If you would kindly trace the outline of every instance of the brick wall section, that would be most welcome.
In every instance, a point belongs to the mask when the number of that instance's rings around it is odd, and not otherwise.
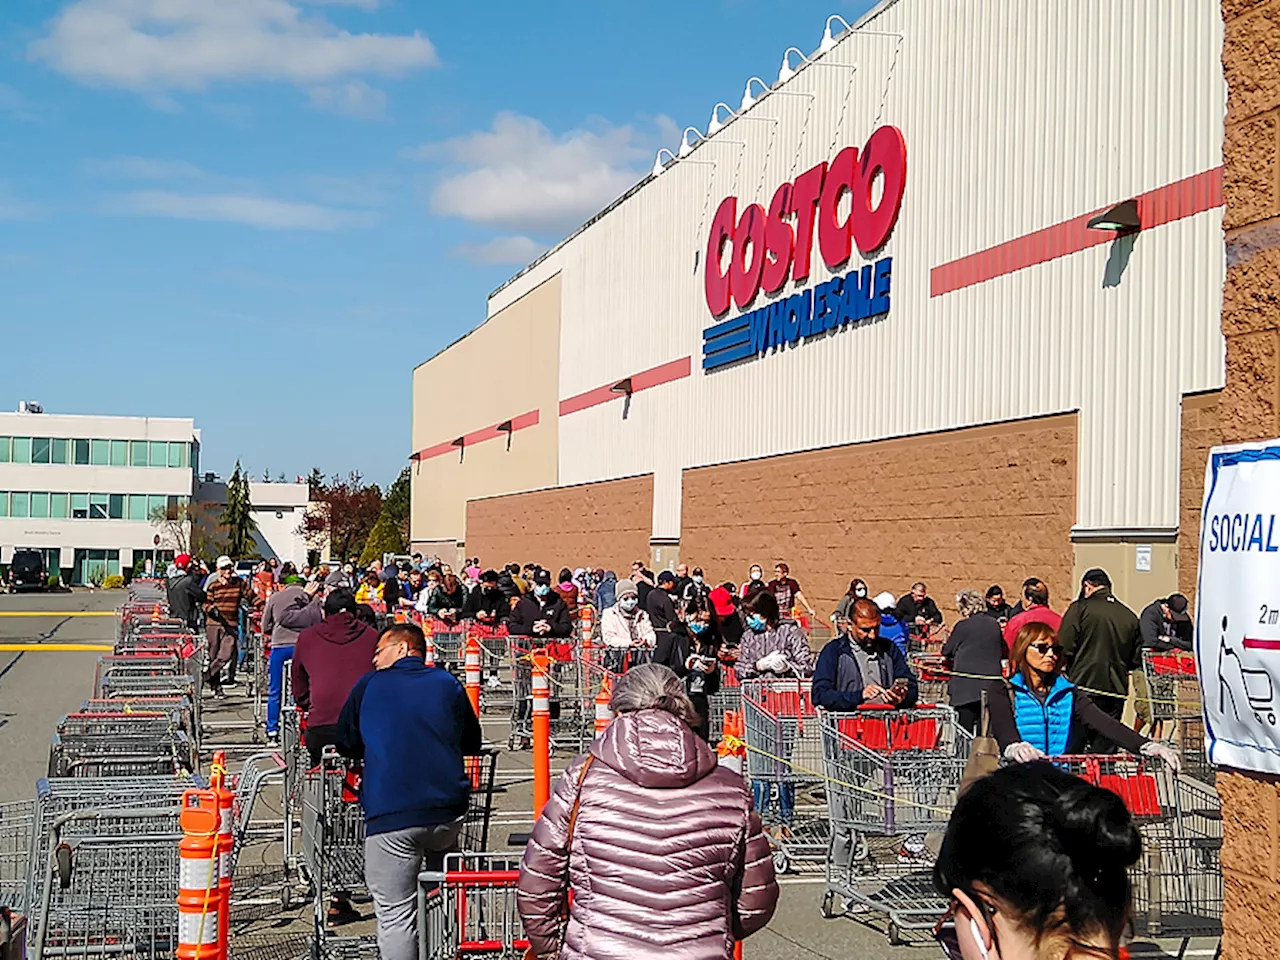
[[[1221,391],[1184,397],[1182,401],[1179,526],[1178,549],[1178,590],[1194,601],[1197,583],[1200,521],[1202,508],[1205,469],[1210,448],[1222,443],[1219,410]]]
[[[1227,266],[1222,324],[1227,343],[1226,383],[1219,406],[1223,442],[1265,439],[1280,436],[1280,290],[1275,279],[1280,272],[1280,0],[1221,0],[1225,27],[1223,63],[1229,93],[1224,148],[1224,189],[1228,205],[1226,213]],[[1280,953],[1280,778],[1219,770],[1218,787],[1223,801],[1224,841],[1222,860],[1225,885],[1223,956],[1232,960],[1270,960]]]
[[[703,566],[715,579],[744,579],[751,561],[770,569],[777,560],[786,559],[810,602],[826,618],[854,575],[866,579],[874,593],[887,589],[899,596],[920,578],[953,622],[955,592],[1000,583],[1013,600],[1027,575],[1041,575],[1050,586],[1053,606],[1064,610],[1069,596],[1074,557],[1069,533],[1076,515],[1077,418],[1075,414],[834,448],[684,471],[681,560]]]
[[[468,501],[466,521],[466,553],[480,557],[482,564],[493,567],[508,562],[537,562],[557,573],[560,568],[591,565],[615,570],[624,577],[634,560],[648,557],[653,505],[653,475],[645,476]]]

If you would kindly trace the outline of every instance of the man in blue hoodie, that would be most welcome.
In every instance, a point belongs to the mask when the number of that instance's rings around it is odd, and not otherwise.
[[[336,739],[341,754],[364,761],[361,801],[366,817],[365,875],[375,905],[380,956],[386,960],[417,960],[417,876],[422,868],[440,870],[445,853],[455,847],[468,807],[470,784],[464,757],[477,754],[482,746],[481,727],[461,684],[446,670],[425,664],[425,636],[415,624],[396,624],[381,633],[374,657],[375,670],[358,680],[341,712]]]

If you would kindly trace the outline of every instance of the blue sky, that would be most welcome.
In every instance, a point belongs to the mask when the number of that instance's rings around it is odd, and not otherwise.
[[[0,409],[38,398],[50,412],[194,417],[204,432],[203,467],[227,474],[237,457],[256,475],[357,470],[383,484],[393,478],[409,455],[411,368],[480,322],[489,291],[643,175],[660,145],[674,148],[685,124],[703,128],[717,99],[736,104],[749,74],[774,79],[784,47],[816,48],[828,13],[855,19],[871,2],[787,1],[461,3],[403,0],[8,0],[0,37],[0,322],[4,362]]]

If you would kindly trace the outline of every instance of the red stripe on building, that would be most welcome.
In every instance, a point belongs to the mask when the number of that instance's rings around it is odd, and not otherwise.
[[[1087,229],[1088,220],[1110,208],[1110,204],[1105,207],[932,268],[930,296],[935,297],[1092,247],[1112,242],[1116,237],[1115,232]],[[1218,167],[1139,195],[1136,199],[1142,229],[1146,230],[1207,211],[1224,204],[1222,167]]]
[[[692,358],[689,356],[631,375],[633,393],[688,377],[691,373]],[[624,393],[614,393],[611,388],[619,380],[560,401],[559,408],[560,417],[624,397]]]
[[[492,439],[508,436],[507,431],[499,428],[507,421],[463,435],[463,448]],[[456,440],[443,442],[419,451],[409,458],[419,462],[459,450]],[[511,419],[511,433],[539,424],[539,411],[536,409]]]

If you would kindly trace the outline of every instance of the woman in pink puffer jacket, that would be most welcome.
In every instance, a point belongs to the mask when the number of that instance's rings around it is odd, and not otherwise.
[[[779,894],[768,844],[741,776],[717,764],[717,756],[689,725],[697,718],[681,681],[668,667],[650,664],[627,671],[614,688],[610,705],[617,716],[605,732],[565,771],[537,823],[524,854],[518,886],[518,907],[534,956],[567,960],[727,960],[735,942],[766,926],[773,914]],[[568,887],[574,892],[561,951],[561,919]]]

